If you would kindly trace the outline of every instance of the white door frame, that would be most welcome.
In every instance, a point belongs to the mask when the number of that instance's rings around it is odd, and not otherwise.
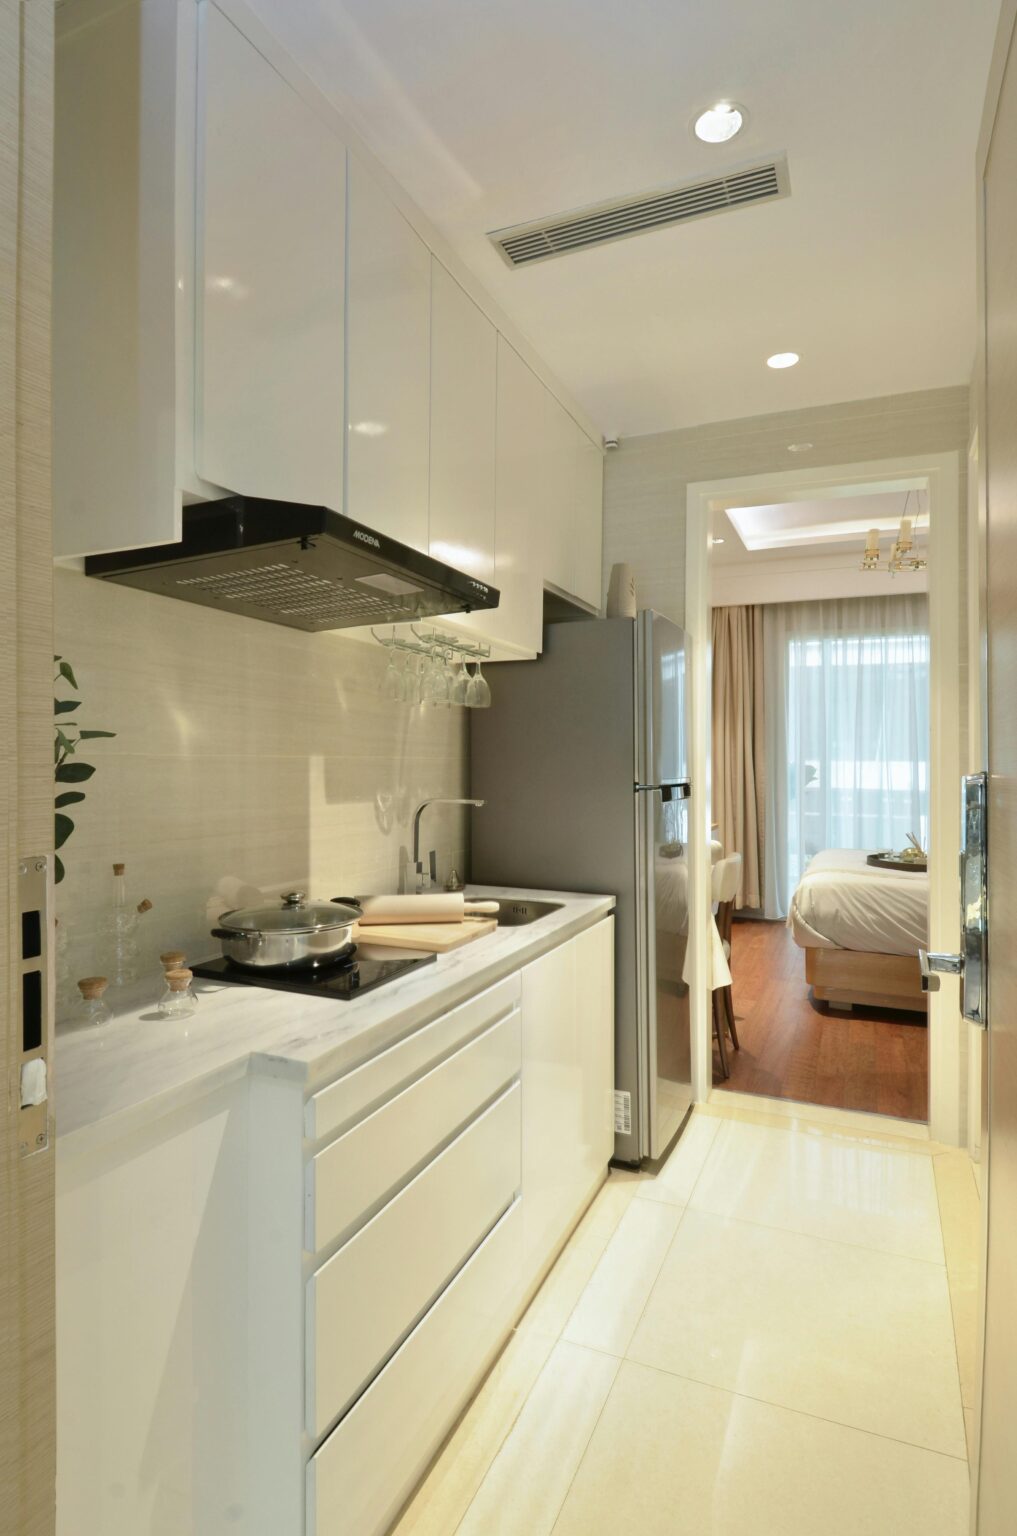
[[[934,749],[930,789],[930,948],[954,951],[958,936],[957,852],[960,840],[961,713],[959,668],[961,563],[960,454],[949,452],[697,482],[687,486],[685,626],[691,637],[692,779],[698,811],[690,826],[690,907],[692,1070],[696,1102],[709,1098],[712,1076],[711,1024],[707,989],[700,979],[707,976],[707,923],[709,907],[711,765],[709,717],[710,605],[710,517],[717,509],[798,500],[816,500],[867,493],[926,490],[929,498],[930,734]],[[967,1046],[961,1020],[957,979],[945,976],[940,991],[929,996],[929,1135],[940,1142],[959,1146],[965,1138]]]

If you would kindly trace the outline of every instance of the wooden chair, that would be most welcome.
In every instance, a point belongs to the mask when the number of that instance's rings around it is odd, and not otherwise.
[[[719,861],[712,869],[712,900],[717,905],[716,922],[726,957],[730,963],[733,915],[742,862],[742,855],[736,852]],[[714,1035],[717,1042],[722,1074],[725,1079],[730,1076],[727,1060],[725,1034],[729,1035],[734,1049],[739,1049],[731,986],[714,989],[712,994]]]

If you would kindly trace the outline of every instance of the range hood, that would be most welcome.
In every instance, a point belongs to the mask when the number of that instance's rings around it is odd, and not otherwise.
[[[181,543],[86,557],[85,573],[228,612],[312,632],[396,622],[497,607],[500,591],[386,536],[362,526],[328,508],[242,496],[185,506]]]

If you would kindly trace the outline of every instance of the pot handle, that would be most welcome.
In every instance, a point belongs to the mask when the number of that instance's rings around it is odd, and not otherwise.
[[[358,912],[362,910],[360,901],[356,898],[347,896],[336,896],[329,899],[334,903],[346,905],[356,909]]]
[[[211,936],[221,940],[235,941],[235,940],[246,937],[253,937],[254,935],[245,935],[235,930],[228,930],[221,928],[213,928],[210,932]]]

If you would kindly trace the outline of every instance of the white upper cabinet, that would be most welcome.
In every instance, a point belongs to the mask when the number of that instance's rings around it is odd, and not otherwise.
[[[601,597],[601,455],[597,446],[436,256],[388,193],[384,177],[347,147],[344,122],[252,18],[249,38],[240,0],[68,0],[57,8],[53,274],[54,544],[58,557],[173,543],[181,537],[181,503],[231,492],[326,506],[499,588],[499,609],[449,617],[448,627],[491,646],[494,658],[533,657],[541,649],[544,584],[599,609]]]
[[[360,523],[426,553],[429,547],[430,325],[431,252],[354,155],[349,156],[347,362],[347,515]]]
[[[429,546],[432,556],[483,581],[495,581],[495,547],[497,332],[492,324],[438,261],[431,259],[431,356]]]
[[[53,527],[55,555],[70,556],[169,542],[180,538],[180,505],[175,472],[175,225],[178,14],[175,7],[125,5],[96,14],[96,7],[70,1],[56,11],[53,300]]]
[[[581,428],[574,426],[576,460],[573,545],[574,549],[574,595],[598,610],[602,607],[603,589],[602,566],[603,517],[603,455],[599,446],[591,440]]]
[[[500,335],[497,340],[497,367],[494,584],[500,591],[499,607],[454,619],[447,627],[491,646],[492,659],[530,659],[542,649],[543,601],[542,527],[539,516],[544,485],[543,437],[546,408],[544,387],[510,344]],[[432,521],[436,511],[432,500]]]
[[[344,270],[346,149],[338,136],[213,4],[205,4],[200,47],[198,177],[198,363],[197,458],[200,475],[228,489],[259,496],[342,507]]]
[[[545,480],[541,489],[544,562],[543,577],[545,582],[567,593],[574,592],[575,557],[573,531],[576,490],[577,459],[574,421],[554,395],[545,390],[544,453]]]

